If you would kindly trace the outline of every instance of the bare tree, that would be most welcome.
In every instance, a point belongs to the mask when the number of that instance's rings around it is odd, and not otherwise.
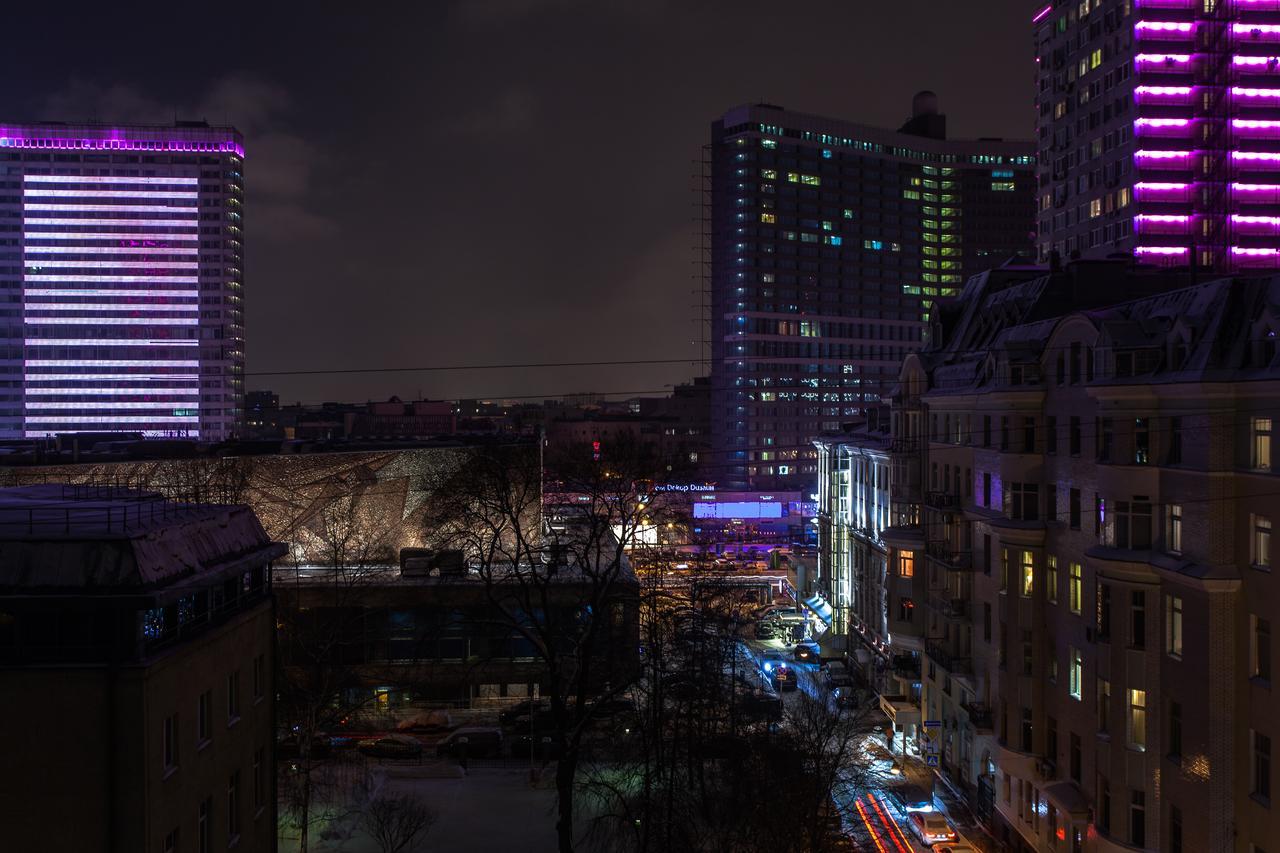
[[[438,503],[427,515],[427,537],[442,547],[462,550],[475,578],[484,586],[491,620],[528,642],[540,664],[542,691],[549,704],[549,735],[556,743],[557,840],[560,853],[572,853],[575,845],[575,787],[584,754],[584,739],[601,702],[619,697],[637,677],[635,630],[639,588],[627,554],[641,532],[661,522],[641,497],[647,493],[659,461],[642,448],[621,441],[602,455],[587,447],[571,448],[542,460],[522,449],[490,448],[476,451],[468,465],[434,490]]]
[[[278,669],[278,716],[296,740],[297,759],[289,764],[282,791],[284,809],[299,827],[300,853],[307,853],[312,825],[326,816],[314,813],[316,798],[328,791],[330,755],[323,735],[346,725],[372,702],[368,674],[363,667],[365,594],[393,558],[383,542],[390,521],[349,493],[340,493],[321,503],[295,531],[290,543],[293,566],[277,570],[274,585],[278,603],[278,637],[282,662]],[[311,570],[319,570],[320,578],[304,576]],[[321,565],[308,568],[312,559]]]
[[[398,796],[379,795],[369,802],[361,819],[361,825],[379,846],[382,853],[411,853],[417,849],[438,818],[437,814],[418,798],[406,794]]]

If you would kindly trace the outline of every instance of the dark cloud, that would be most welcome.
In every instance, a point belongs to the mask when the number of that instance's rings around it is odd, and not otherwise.
[[[38,9],[16,6],[6,19],[11,31],[29,34],[9,45],[9,66],[44,70],[0,92],[0,118],[170,122],[175,116],[236,124],[245,134],[249,371],[600,359],[696,358],[693,246],[699,225],[693,176],[712,118],[734,104],[761,99],[810,112],[896,127],[917,89],[936,89],[956,136],[1030,136],[1034,119],[1029,4],[1020,0],[988,0],[978,5],[919,0],[870,5],[842,0],[659,2],[655,0],[461,0],[408,5],[391,16],[381,8],[250,5],[233,17],[170,5],[121,17],[113,8],[89,5],[51,29]],[[275,386],[289,399],[323,400],[423,393],[441,396],[659,389],[696,372],[687,362],[666,367],[341,376],[329,378],[254,377],[251,387]]]

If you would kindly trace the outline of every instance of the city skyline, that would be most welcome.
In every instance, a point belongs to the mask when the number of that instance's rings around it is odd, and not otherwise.
[[[639,3],[504,2],[412,12],[394,27],[357,14],[311,20],[262,10],[234,23],[205,22],[180,46],[165,36],[163,18],[141,18],[125,33],[103,10],[92,10],[59,28],[64,57],[37,85],[0,96],[0,114],[8,118],[171,123],[176,116],[233,124],[246,134],[254,240],[246,270],[254,289],[246,319],[248,388],[274,388],[287,400],[490,397],[596,391],[659,391],[702,372],[690,364],[474,373],[298,377],[254,376],[258,371],[320,368],[584,361],[605,353],[611,359],[696,358],[691,266],[695,230],[691,176],[711,118],[740,103],[764,100],[798,110],[896,128],[915,90],[933,88],[951,115],[953,136],[1027,136],[1033,123],[1025,3],[1004,1],[982,15],[920,2],[866,10],[816,4],[793,48],[775,40],[793,16],[761,6],[702,4],[695,10]],[[41,43],[17,45],[16,63],[39,60]],[[341,33],[346,60],[332,64],[326,53]],[[617,204],[594,201],[602,184],[615,187]],[[413,156],[402,157],[391,136],[401,136]],[[192,64],[194,55],[218,55],[218,63]],[[914,25],[927,12],[931,27]]]

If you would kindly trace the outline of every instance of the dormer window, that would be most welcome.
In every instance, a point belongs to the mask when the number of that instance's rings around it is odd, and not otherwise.
[[[1133,354],[1128,352],[1121,352],[1115,354],[1115,377],[1120,378],[1131,377],[1133,374]]]

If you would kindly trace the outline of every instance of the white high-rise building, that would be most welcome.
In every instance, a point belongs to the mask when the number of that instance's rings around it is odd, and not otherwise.
[[[238,434],[242,418],[244,354],[243,303],[243,144],[236,129],[184,122],[171,127],[43,124],[0,126],[0,162],[4,175],[0,197],[0,244],[4,258],[23,262],[0,268],[0,437],[36,437],[69,432],[114,431],[219,440]]]

